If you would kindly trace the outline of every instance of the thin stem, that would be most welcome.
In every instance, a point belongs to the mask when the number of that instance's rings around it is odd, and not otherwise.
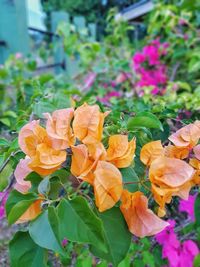
[[[12,152],[10,155],[4,162],[0,168],[0,173],[1,173],[8,163],[10,161],[11,157],[12,157],[18,153],[19,152],[21,151],[19,149],[18,151]]]

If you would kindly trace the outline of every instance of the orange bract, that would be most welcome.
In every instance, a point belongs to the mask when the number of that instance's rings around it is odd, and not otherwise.
[[[24,223],[32,220],[36,218],[42,211],[41,206],[42,200],[40,199],[41,200],[36,200],[35,202],[30,205],[30,206],[25,212],[18,220],[16,223]]]
[[[157,158],[164,155],[164,149],[162,145],[160,140],[156,141],[153,141],[146,144],[142,147],[140,154],[140,159],[144,164],[148,166]]]
[[[196,158],[196,159],[200,160],[200,144],[198,145],[193,148],[194,154]]]
[[[59,150],[65,149],[69,147],[74,144],[75,140],[75,138],[70,125],[72,119],[74,114],[74,112],[73,108],[67,108],[69,109],[64,109],[53,111],[52,116],[48,113],[44,114],[47,119],[46,130],[52,141],[52,147],[55,149],[61,149]]]
[[[20,130],[19,135],[18,142],[21,149],[25,154],[31,157],[35,155],[36,153],[36,148],[38,144],[44,143],[51,144],[51,143],[48,137],[47,133],[45,129],[39,125],[39,121],[35,121],[35,120],[27,124]]]
[[[97,165],[96,169],[94,173],[94,189],[96,205],[98,208],[100,212],[102,212],[113,207],[120,198],[122,193],[123,188],[122,185],[122,177],[120,171],[112,164],[108,162],[103,161],[99,161]]]
[[[160,185],[165,185],[173,188],[176,187],[181,186],[186,182],[187,182],[191,180],[194,173],[194,170],[190,165],[183,161],[178,159],[163,157],[161,157],[152,162],[149,171],[149,177],[151,182]]]
[[[136,146],[136,141],[137,140],[133,139],[129,142],[128,141],[128,136],[124,135],[114,135],[109,138],[109,146],[107,150],[107,155],[106,159],[112,163],[117,167],[120,168],[124,168],[130,166],[133,160],[135,152]]]
[[[189,195],[189,192],[193,184],[192,179],[193,181],[194,169],[190,165],[183,161],[178,159],[163,157],[161,157],[152,162],[149,171],[149,177],[152,184],[152,192],[154,196],[155,201],[159,204],[160,207],[158,213],[159,216],[165,216],[165,204],[171,202],[172,196],[178,196],[184,199],[187,199]]]
[[[171,145],[169,145],[165,147],[165,156],[167,157],[180,159],[184,159],[188,157],[190,151],[189,150],[187,147],[178,147]]]
[[[81,141],[86,144],[94,143],[96,142],[100,142],[102,138],[104,120],[105,118],[109,113],[110,112],[101,113],[98,106],[96,105],[90,106],[86,104],[86,103],[79,107],[75,110],[74,115],[73,128],[75,136]]]
[[[29,167],[34,171],[40,174],[41,175],[48,175],[52,173],[59,168],[60,168],[61,164],[66,160],[66,155],[68,154],[64,151],[55,150],[47,145],[47,144],[44,143],[37,146],[37,147],[35,156],[31,158],[31,160],[29,164]]]
[[[187,125],[179,130],[175,133],[170,136],[169,139],[175,146],[180,147],[187,147],[192,148],[197,144],[200,137],[200,128],[194,123],[195,124],[191,124]]]
[[[168,223],[164,221],[159,218],[149,209],[148,208],[148,201],[144,194],[138,191],[133,193],[131,193],[124,189],[121,199],[122,202],[120,208],[124,216],[128,226],[130,232],[135,235],[139,237],[142,237],[154,235],[158,233],[164,229],[165,227],[169,225]]]

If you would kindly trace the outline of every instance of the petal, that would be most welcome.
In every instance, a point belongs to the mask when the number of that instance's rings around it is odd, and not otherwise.
[[[120,198],[123,189],[122,184],[122,177],[120,172],[113,164],[103,161],[99,161],[97,165],[96,169],[94,173],[94,189],[96,205],[98,208],[100,212],[102,212],[113,207]]]
[[[165,156],[168,157],[172,158],[185,159],[188,157],[190,151],[188,147],[178,147],[171,145],[169,145],[165,147]]]
[[[200,144],[196,146],[193,148],[193,149],[195,157],[199,160],[200,160]]]
[[[30,158],[24,158],[26,159],[21,159],[18,164],[15,170],[14,175],[16,179],[17,182],[14,187],[15,187],[15,189],[22,193],[26,193],[31,187],[31,183],[28,181],[26,181],[24,180],[28,174],[32,172],[28,165],[30,162]]]
[[[16,223],[24,223],[32,220],[36,218],[42,211],[41,206],[42,200],[36,200],[35,202],[30,205],[30,206],[25,212],[18,220]]]
[[[128,136],[126,135],[114,135],[109,138],[109,146],[107,150],[107,160],[110,161],[114,159],[122,157],[126,152],[128,149]]]
[[[160,140],[156,141],[153,141],[146,144],[142,147],[140,154],[140,159],[144,164],[148,166],[157,158],[164,155],[164,149],[162,145]]]
[[[57,149],[65,149],[69,147],[74,144],[75,140],[75,138],[72,132],[71,125],[70,126],[74,113],[74,112],[73,108],[67,108],[69,109],[64,109],[53,111],[52,116],[48,113],[43,114],[45,116],[47,120],[46,129],[48,134],[52,139],[52,143],[54,148]]]
[[[115,159],[110,162],[112,163],[118,168],[125,168],[130,166],[134,158],[136,146],[136,139],[134,138],[129,142],[127,151],[126,152],[122,157],[118,158]]]
[[[122,196],[122,203],[120,207],[121,210],[124,216],[128,226],[131,233],[139,237],[142,237],[154,235],[160,232],[166,227],[170,224],[162,220],[158,217],[149,209],[148,208],[148,201],[146,197],[140,192],[131,193],[126,190],[124,190]],[[129,203],[129,205],[126,204]]]
[[[178,159],[164,157],[160,157],[152,162],[152,163],[149,170],[149,177],[151,182],[153,183],[160,184],[164,184],[173,188],[176,187],[181,186],[186,182],[191,180],[194,174],[194,170],[190,165],[183,161]]]

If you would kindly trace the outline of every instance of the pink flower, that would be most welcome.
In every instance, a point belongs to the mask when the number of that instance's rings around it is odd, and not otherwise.
[[[5,214],[5,206],[8,196],[8,192],[0,192],[0,219],[4,218]]]
[[[93,84],[95,81],[96,77],[96,73],[92,72],[90,72],[86,77],[84,81],[84,88],[83,89],[85,90],[90,89]]]
[[[18,52],[15,54],[15,58],[17,59],[21,59],[22,57],[22,53]]]
[[[186,212],[188,216],[191,220],[191,221],[195,221],[194,210],[195,198],[196,200],[197,194],[195,195],[190,195],[188,199],[189,200],[180,200],[179,205],[179,211],[182,212]]]
[[[199,254],[199,250],[196,244],[191,240],[187,240],[182,243],[181,251],[180,252],[179,263],[178,267],[185,267],[187,262],[187,267],[193,267],[193,263],[195,256]]]
[[[28,157],[24,158],[26,159],[21,159],[18,164],[15,170],[14,174],[16,179],[16,183],[14,187],[15,187],[16,190],[22,193],[26,193],[30,188],[31,187],[31,183],[28,181],[26,181],[24,180],[28,174],[32,172],[32,170],[28,167],[29,161],[30,163],[30,158]]]

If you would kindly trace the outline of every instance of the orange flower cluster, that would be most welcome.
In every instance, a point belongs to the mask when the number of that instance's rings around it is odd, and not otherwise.
[[[97,105],[92,106],[84,104],[75,110],[71,108],[56,111],[51,114],[46,113],[45,118],[47,119],[46,128],[41,127],[38,121],[33,121],[24,126],[19,133],[19,144],[26,157],[20,161],[16,169],[15,174],[17,182],[15,188],[25,194],[31,186],[30,182],[24,180],[27,174],[34,171],[43,176],[48,175],[61,168],[67,157],[67,150],[71,151],[71,164],[70,169],[72,174],[78,179],[89,183],[94,188],[95,203],[101,213],[111,208],[120,200],[120,209],[123,214],[128,226],[130,232],[137,236],[141,237],[153,235],[163,230],[169,224],[162,220],[148,208],[148,198],[141,192],[130,192],[124,189],[123,184],[122,175],[119,169],[129,167],[132,163],[135,154],[136,144],[135,138],[129,141],[127,135],[118,134],[109,137],[107,149],[102,142],[104,121],[109,112],[102,113]],[[193,184],[200,184],[199,178],[200,168],[200,146],[198,143],[200,136],[200,121],[193,124],[188,125],[170,136],[169,140],[173,143],[165,147],[162,146],[161,141],[154,141],[147,144],[142,148],[140,158],[143,163],[147,166],[152,187],[152,191],[155,201],[160,205],[158,215],[162,217],[165,213],[165,204],[170,202],[173,196],[177,196],[186,199]],[[40,201],[36,201],[18,221],[22,221],[35,218],[41,212],[40,205]],[[193,158],[190,157],[193,152]]]
[[[161,141],[155,141],[145,144],[141,150],[140,157],[141,161],[149,168],[149,178],[151,182],[153,195],[155,200],[159,205],[158,214],[161,217],[166,214],[165,208],[165,204],[171,202],[173,196],[178,196],[183,199],[188,199],[189,194],[191,187],[197,184],[200,184],[200,145],[197,145],[200,138],[200,122],[196,121],[194,124],[190,124],[182,128],[168,138],[173,143],[165,147],[162,146]]]

